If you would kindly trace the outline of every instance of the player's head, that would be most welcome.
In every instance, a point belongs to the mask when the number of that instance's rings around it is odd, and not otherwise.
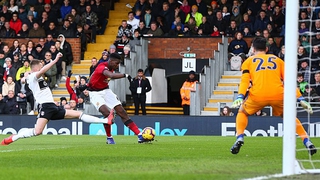
[[[118,69],[119,65],[121,61],[121,59],[120,55],[116,53],[111,53],[113,54],[110,54],[109,58],[110,58],[108,62],[108,65],[109,69],[114,69],[112,70],[117,69]]]
[[[138,69],[138,76],[141,77],[143,76],[143,70],[142,69]]]
[[[267,43],[265,38],[263,37],[255,37],[252,43],[253,47],[255,51],[266,51],[266,43]]]
[[[42,65],[40,60],[35,59],[30,62],[30,66],[32,71],[39,71],[41,69]]]

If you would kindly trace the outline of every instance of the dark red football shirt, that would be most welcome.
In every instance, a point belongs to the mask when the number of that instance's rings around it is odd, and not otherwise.
[[[96,91],[106,89],[108,88],[109,77],[104,75],[103,72],[104,70],[108,70],[108,71],[113,72],[113,70],[109,70],[108,68],[108,62],[103,62],[105,63],[100,63],[95,70],[91,76],[88,84],[87,85],[89,88],[89,90]]]

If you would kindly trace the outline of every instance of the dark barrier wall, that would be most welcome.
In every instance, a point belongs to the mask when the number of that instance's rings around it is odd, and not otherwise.
[[[182,116],[132,116],[132,118],[140,128],[148,126],[153,127],[156,131],[157,135],[177,136],[192,135],[203,135],[226,136],[235,136],[235,117],[214,117],[192,116],[188,117]],[[60,120],[56,121],[50,121],[42,134],[50,134],[81,135],[85,134],[96,135],[105,135],[105,132],[102,124],[88,124],[78,120]],[[255,117],[253,116],[249,118],[249,124],[247,129],[245,132],[247,136],[283,136],[283,126],[281,118],[273,117]],[[35,116],[6,116],[0,115],[0,134],[7,134],[16,133],[23,128],[32,128],[35,124]],[[118,117],[115,124],[112,127],[112,135],[134,135],[127,127],[126,128]],[[311,124],[310,129],[310,137],[320,137],[320,124]],[[307,118],[301,118],[302,123],[307,121]],[[318,118],[312,118],[312,123],[318,120]],[[306,123],[304,128],[308,128]]]

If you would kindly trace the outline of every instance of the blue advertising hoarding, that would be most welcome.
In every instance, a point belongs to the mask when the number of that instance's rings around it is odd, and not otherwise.
[[[141,128],[149,126],[154,128],[157,135],[173,136],[196,135],[225,136],[235,136],[235,117],[224,117],[190,116],[162,116],[132,116],[132,120]],[[76,119],[72,119],[70,120],[62,120],[50,121],[44,130],[42,134],[65,135],[105,135],[105,131],[102,124],[88,124]],[[249,120],[248,126],[245,132],[246,136],[261,136],[282,137],[283,133],[283,123],[281,118],[277,117],[263,117],[251,116]],[[0,134],[15,134],[24,128],[32,128],[35,126],[36,118],[35,116],[12,116],[0,115]],[[312,137],[320,137],[320,124],[315,123],[319,118],[311,118],[310,126],[308,128],[307,118],[300,118],[306,128],[310,130],[308,134]],[[122,122],[118,116],[116,119],[116,123],[112,125],[112,135],[134,135]]]

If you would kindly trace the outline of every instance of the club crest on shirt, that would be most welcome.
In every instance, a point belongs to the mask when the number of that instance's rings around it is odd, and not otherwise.
[[[96,106],[99,106],[100,103],[98,102],[97,101]]]
[[[45,112],[43,111],[40,112],[41,116],[44,116]]]

